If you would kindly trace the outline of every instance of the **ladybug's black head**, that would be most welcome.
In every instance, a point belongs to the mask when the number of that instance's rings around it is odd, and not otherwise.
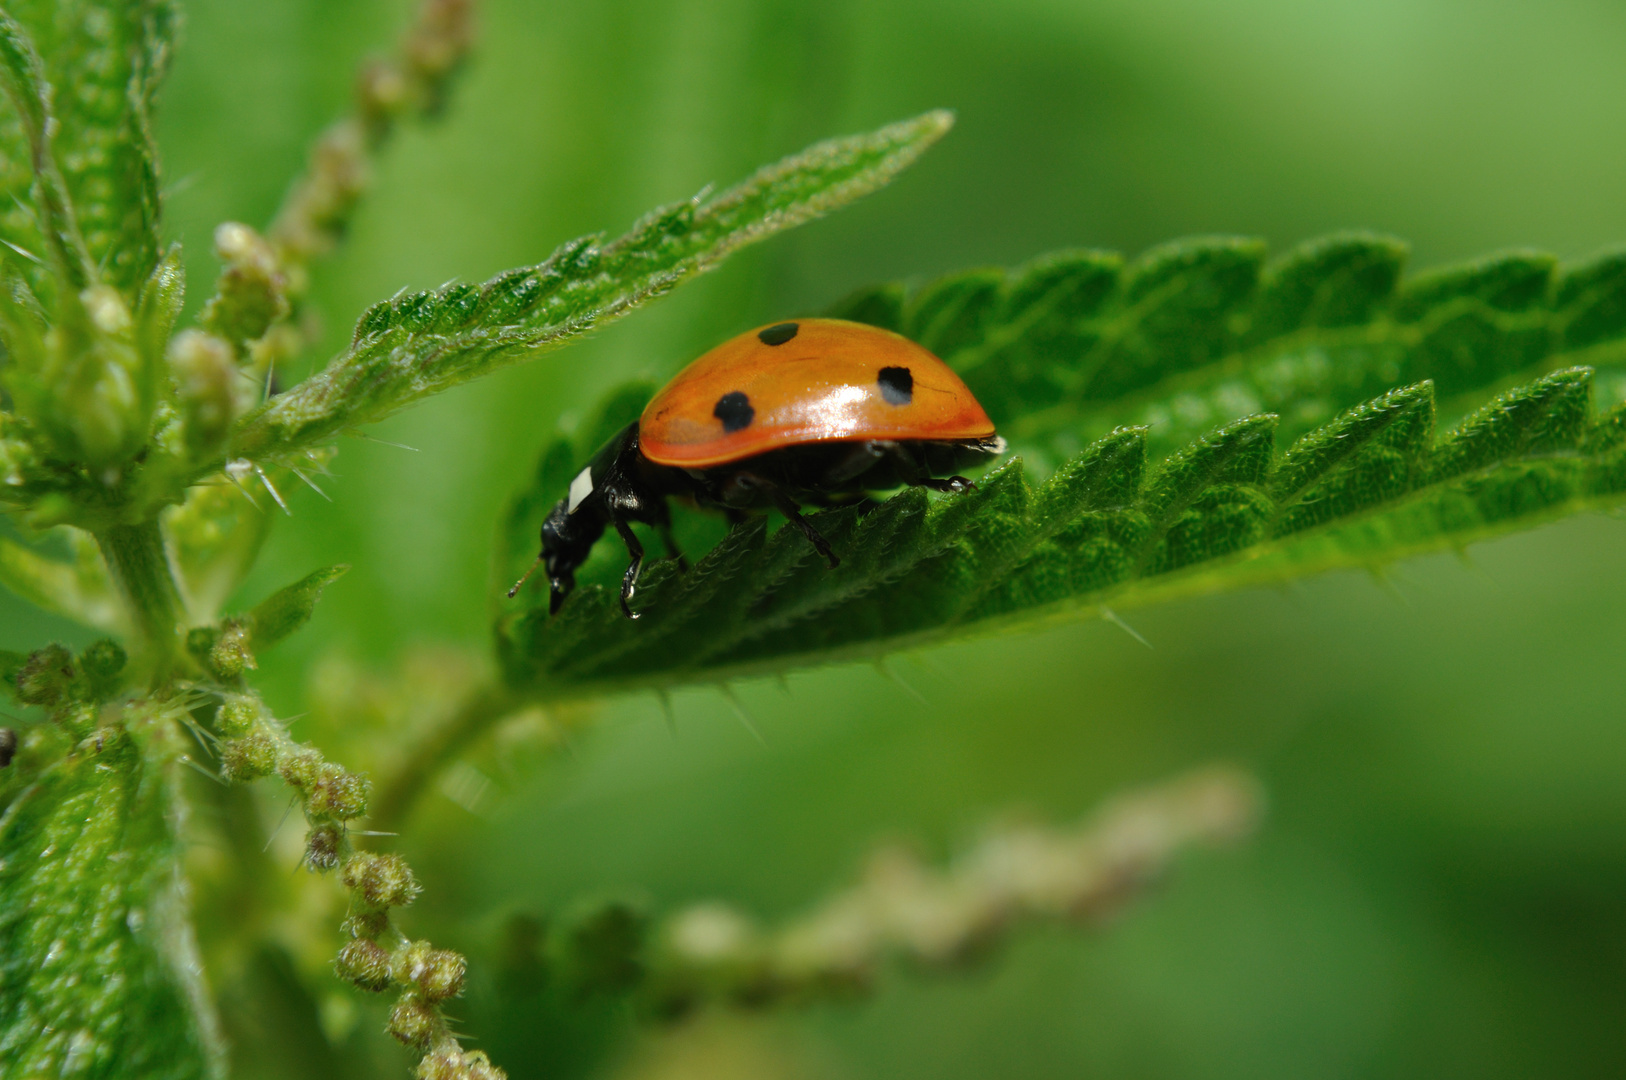
[[[601,516],[594,512],[573,513],[569,498],[558,501],[541,526],[541,551],[539,558],[544,565],[550,584],[550,614],[556,613],[575,585],[574,570],[586,561],[595,543],[602,534],[604,526]]]
[[[513,598],[538,567],[544,568],[550,583],[550,615],[556,613],[575,586],[574,571],[586,561],[594,545],[604,530],[603,514],[594,512],[598,507],[589,508],[587,512],[577,513],[582,507],[572,508],[569,498],[558,501],[545,519],[540,532],[541,549],[536,562],[506,594]]]
[[[545,566],[550,583],[550,614],[556,613],[575,586],[574,571],[586,562],[593,548],[608,527],[614,525],[626,541],[635,561],[625,580],[632,583],[644,554],[626,523],[637,522],[664,528],[670,523],[664,495],[686,491],[687,476],[680,471],[652,465],[640,455],[637,423],[631,423],[611,438],[572,479],[566,497],[553,506],[540,529],[541,550],[536,565],[507,593],[512,598],[536,568]],[[632,585],[623,584],[623,609]]]

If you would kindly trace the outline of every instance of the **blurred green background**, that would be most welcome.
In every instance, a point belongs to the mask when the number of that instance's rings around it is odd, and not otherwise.
[[[772,919],[797,911],[848,875],[874,837],[903,835],[942,855],[992,815],[1015,805],[1069,820],[1114,791],[1220,757],[1257,768],[1273,796],[1266,832],[1244,851],[1197,856],[1105,934],[1039,929],[972,977],[898,976],[870,1001],[774,1017],[747,1031],[758,1064],[735,1072],[860,1078],[1053,1077],[1621,1076],[1626,1061],[1626,524],[1592,517],[1394,568],[1386,580],[1351,574],[1128,613],[1150,648],[1099,622],[955,645],[892,663],[925,704],[873,667],[834,668],[737,688],[767,739],[756,743],[715,688],[677,694],[674,741],[653,698],[614,700],[569,752],[503,781],[476,814],[432,793],[402,841],[428,887],[405,929],[469,950],[476,972],[459,1024],[516,1079],[613,1073],[630,1053],[619,1006],[503,995],[491,983],[498,927],[510,912],[552,913],[579,896],[632,889],[660,908],[718,896]],[[586,343],[433,400],[373,432],[420,452],[345,439],[326,502],[302,492],[241,597],[250,601],[322,564],[354,563],[306,631],[266,659],[261,683],[283,714],[301,712],[311,665],[333,651],[382,667],[416,644],[484,645],[492,523],[550,435],[622,378],[667,376],[712,343],[757,323],[818,309],[865,282],[1021,261],[1063,245],[1139,250],[1182,234],[1259,234],[1279,248],[1334,229],[1365,226],[1409,239],[1419,268],[1523,245],[1578,259],[1626,238],[1626,6],[1595,0],[1112,0],[822,0],[815,4],[737,0],[492,0],[474,62],[441,123],[410,130],[388,151],[347,248],[319,268],[314,297],[331,355],[364,305],[392,293],[536,261],[565,237],[610,228],[815,141],[945,105],[960,112],[957,130],[891,188],[832,218],[773,241]],[[219,220],[267,221],[315,133],[343,107],[357,59],[394,38],[412,10],[406,0],[195,0],[161,118],[172,234],[186,244],[194,299],[215,273],[208,235]],[[0,598],[0,648],[81,635]],[[355,1052],[400,1076],[405,1056],[371,1049],[367,1011]]]

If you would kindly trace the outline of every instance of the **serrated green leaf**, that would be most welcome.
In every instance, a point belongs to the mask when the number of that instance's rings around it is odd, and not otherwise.
[[[51,133],[58,125],[52,110],[52,86],[38,47],[26,25],[0,9],[0,74],[12,108],[0,114],[0,144],[6,206],[0,210],[0,241],[25,260],[24,275],[39,294],[45,269],[50,267],[69,289],[79,289],[93,279],[93,265],[79,228],[70,192],[57,161]],[[48,21],[50,11],[36,12]]]
[[[316,571],[297,582],[278,591],[254,607],[245,618],[248,631],[247,647],[252,654],[257,654],[281,641],[309,621],[324,589],[350,569],[346,563]]]
[[[223,1071],[185,915],[171,767],[146,760],[125,732],[109,728],[16,792],[0,816],[0,1056],[7,1076],[97,1078],[138,1076],[174,1080],[221,1076]]]
[[[1115,430],[1034,486],[1017,460],[994,470],[969,495],[928,497],[918,489],[898,494],[867,514],[848,506],[813,517],[843,561],[829,570],[794,528],[768,534],[760,518],[740,525],[684,575],[666,561],[651,566],[639,590],[642,617],[634,623],[619,615],[612,575],[579,589],[556,618],[544,606],[498,618],[498,649],[508,680],[521,691],[546,696],[722,679],[802,664],[869,656],[1014,619],[1029,620],[1109,602],[1115,605],[1389,559],[1423,549],[1466,544],[1495,532],[1626,499],[1626,407],[1598,420],[1589,415],[1590,369],[1556,372],[1502,395],[1436,441],[1433,386],[1425,383],[1396,390],[1353,408],[1277,453],[1277,417],[1259,414],[1224,426],[1148,469],[1144,428]],[[555,448],[545,472],[552,491],[527,490],[516,504],[532,515],[559,493],[575,462]]]
[[[165,74],[180,13],[172,0],[24,0],[6,5],[10,18],[31,39],[40,61],[40,82],[55,91],[47,98],[56,122],[49,142],[63,187],[63,202],[72,209],[90,273],[134,296],[157,262],[160,203],[157,151],[150,129],[157,90]],[[28,158],[12,156],[24,146],[9,116],[0,132],[5,207],[0,208],[0,236],[38,254],[39,231],[16,204],[32,205]]]
[[[1254,241],[1188,240],[1150,252],[1122,274],[1112,253],[1058,253],[1005,273],[983,270],[926,284],[911,294],[900,285],[873,286],[839,305],[834,313],[919,335],[925,330],[894,313],[941,308],[954,295],[954,326],[976,330],[951,337],[943,358],[960,373],[1007,437],[1046,466],[1121,425],[1145,426],[1150,451],[1164,456],[1228,422],[1263,412],[1277,413],[1283,437],[1294,439],[1395,387],[1432,381],[1448,413],[1459,416],[1470,399],[1519,376],[1581,364],[1626,369],[1626,256],[1612,254],[1563,270],[1545,253],[1512,252],[1401,279],[1406,248],[1390,238],[1351,233],[1310,241],[1258,270],[1264,249]],[[1047,304],[1023,303],[1052,277],[1069,284]]]
[[[1180,241],[1151,251],[1126,270],[1120,289],[1120,309],[1107,325],[1102,341],[1083,365],[1077,385],[1082,393],[1095,398],[1118,396],[1179,372],[1203,366],[1227,354],[1246,332],[1245,322],[1265,256],[1265,245],[1257,240],[1224,239]]]
[[[1313,327],[1329,328],[1364,323],[1378,312],[1395,289],[1405,263],[1406,246],[1388,237],[1355,234],[1337,235],[1304,244],[1265,269],[1250,330],[1251,340],[1268,341],[1296,330]]]
[[[281,455],[330,437],[345,428],[377,420],[419,399],[567,341],[624,314],[711,267],[738,248],[821,215],[882,186],[948,130],[952,114],[937,111],[866,135],[824,142],[766,168],[729,191],[654,211],[613,243],[588,237],[566,243],[540,265],[508,271],[477,288],[465,285],[402,296],[373,307],[359,320],[351,348],[326,368],[243,419],[234,437],[233,454],[253,458]]]
[[[1561,276],[1557,284],[1552,304],[1562,338],[1561,348],[1567,351],[1579,350],[1606,341],[1619,338],[1626,330],[1626,252],[1616,252],[1573,268]]]

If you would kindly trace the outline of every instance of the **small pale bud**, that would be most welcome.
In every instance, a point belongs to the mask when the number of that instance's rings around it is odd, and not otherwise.
[[[264,705],[256,696],[245,694],[228,694],[224,698],[217,714],[215,725],[217,731],[224,736],[239,736],[247,733],[266,716]]]
[[[211,456],[223,446],[235,416],[238,375],[232,347],[223,337],[197,330],[185,330],[171,341],[167,355],[174,378],[184,426],[184,437],[189,450],[197,457]]]
[[[404,859],[395,854],[378,854],[362,852],[352,856],[344,865],[342,880],[345,885],[359,894],[360,898],[372,907],[381,908],[409,905],[419,892],[419,886]]]
[[[337,974],[362,989],[377,992],[387,989],[391,984],[391,955],[374,941],[358,938],[347,943],[340,951],[335,962]]]
[[[222,773],[229,781],[246,782],[268,775],[277,770],[277,744],[270,734],[262,731],[255,731],[238,738],[225,740],[220,747],[220,757]]]
[[[391,971],[396,982],[414,987],[423,999],[435,1003],[462,993],[466,971],[466,962],[463,956],[451,950],[438,949],[423,941],[414,941],[401,946],[392,956]]]
[[[278,772],[285,783],[302,791],[306,790],[312,782],[322,761],[320,753],[304,746],[284,756],[278,766]]]
[[[389,918],[386,910],[356,912],[345,919],[342,926],[344,932],[357,939],[375,940],[389,929]]]
[[[424,1055],[416,1070],[417,1080],[506,1080],[505,1072],[491,1063],[482,1051],[462,1051],[453,1040],[447,1040],[445,1045],[437,1046]]]
[[[306,812],[313,818],[329,817],[341,820],[348,820],[361,816],[366,812],[371,784],[365,777],[351,772],[336,764],[324,762],[314,770],[311,782],[306,790]]]
[[[433,1006],[408,998],[397,1003],[391,1013],[387,1028],[388,1033],[408,1046],[426,1046],[436,1030],[439,1018]]]
[[[242,223],[227,221],[217,226],[213,236],[215,252],[223,261],[236,264],[261,262],[263,268],[271,267],[274,256],[270,253],[269,246],[252,227]]]
[[[288,314],[287,282],[276,249],[251,227],[240,223],[227,222],[217,227],[214,237],[216,252],[225,264],[218,282],[218,292],[207,304],[201,316],[203,325],[239,349],[263,335],[270,326]]]
[[[222,624],[221,632],[208,653],[208,662],[213,672],[222,679],[235,680],[246,670],[256,669],[257,664],[249,648],[250,631],[241,624],[229,620]]]
[[[313,827],[307,834],[305,860],[306,864],[312,869],[323,872],[332,869],[338,865],[345,835],[343,827],[331,822],[326,822]]]
[[[118,290],[108,285],[94,285],[84,290],[79,296],[93,325],[105,334],[121,334],[129,330],[131,323],[130,314]]]

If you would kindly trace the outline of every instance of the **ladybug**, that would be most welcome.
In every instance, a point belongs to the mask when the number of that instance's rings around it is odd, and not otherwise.
[[[764,326],[727,341],[694,361],[653,397],[639,419],[611,438],[582,468],[541,526],[541,550],[536,564],[507,594],[512,598],[537,567],[544,564],[551,584],[550,613],[556,613],[574,587],[574,573],[609,526],[618,532],[631,557],[619,594],[624,615],[637,619],[631,604],[645,552],[630,526],[636,521],[656,528],[673,558],[687,568],[672,538],[669,496],[740,518],[747,511],[777,510],[796,526],[832,569],[841,560],[800,510],[803,503],[827,506],[905,484],[955,494],[975,488],[963,475],[937,476],[1004,452],[1005,442],[964,382],[935,355],[899,334],[837,319],[807,319]]]

